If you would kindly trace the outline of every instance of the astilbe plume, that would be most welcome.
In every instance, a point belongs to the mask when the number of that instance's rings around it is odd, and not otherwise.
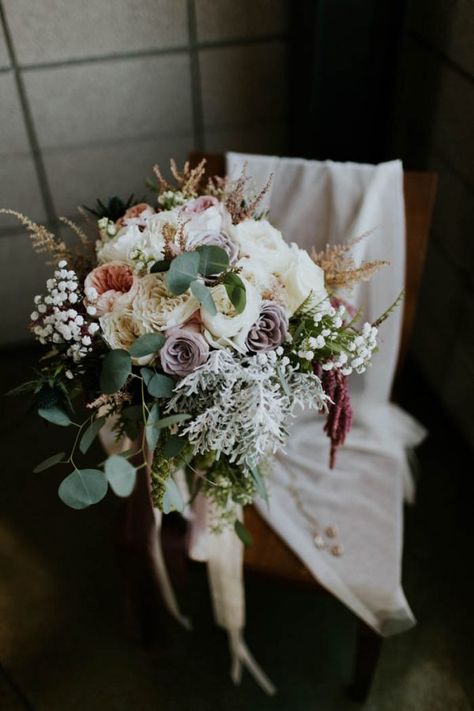
[[[344,244],[331,245],[327,245],[323,251],[318,252],[313,248],[311,256],[314,262],[324,270],[326,286],[331,289],[346,288],[350,289],[356,284],[361,281],[368,281],[381,267],[386,266],[388,262],[381,260],[377,260],[365,262],[358,266],[355,263],[351,254],[352,248],[370,233],[366,233]]]
[[[329,438],[331,443],[329,465],[332,470],[335,465],[336,454],[338,447],[344,444],[346,436],[350,431],[352,423],[352,411],[348,386],[348,381],[347,376],[343,375],[339,369],[323,370],[319,364],[315,370],[315,374],[320,378],[325,393],[331,399],[327,403],[327,417],[324,429]]]
[[[218,196],[222,201],[228,213],[231,215],[232,223],[236,225],[245,220],[251,218],[255,218],[258,206],[269,189],[274,175],[270,175],[266,183],[260,191],[249,197],[249,178],[246,173],[247,165],[245,162],[241,174],[237,180],[231,181],[228,176],[223,178],[218,176],[213,178],[209,181],[207,191],[211,194]]]

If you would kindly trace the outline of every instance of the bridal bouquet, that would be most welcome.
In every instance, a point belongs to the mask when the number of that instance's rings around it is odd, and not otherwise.
[[[36,467],[36,472],[61,464],[67,473],[58,490],[62,502],[78,510],[99,502],[110,488],[118,497],[132,494],[139,469],[150,471],[154,506],[165,513],[184,509],[183,488],[176,484],[176,473],[185,471],[189,500],[201,493],[212,502],[214,530],[234,524],[237,535],[247,544],[250,538],[235,509],[267,495],[266,478],[274,454],[285,447],[293,417],[300,408],[312,408],[325,415],[332,467],[337,446],[343,443],[352,419],[346,378],[366,370],[376,349],[378,322],[356,326],[358,316],[349,304],[335,296],[336,288],[370,276],[380,263],[354,266],[347,245],[311,255],[285,240],[258,210],[264,191],[249,195],[246,175],[234,182],[219,177],[204,182],[204,164],[179,172],[172,161],[173,185],[155,168],[157,201],[155,205],[114,198],[105,204],[99,200],[93,210],[96,235],[91,239],[75,223],[63,220],[79,237],[74,251],[45,228],[18,215],[32,235],[34,248],[49,254],[54,267],[43,294],[35,297],[30,327],[37,340],[48,348],[33,379],[16,389],[33,392],[39,415],[49,422],[75,431],[70,452],[57,452]],[[130,449],[108,457],[102,467],[84,467],[80,461],[103,426],[113,430],[117,441],[128,436]]]

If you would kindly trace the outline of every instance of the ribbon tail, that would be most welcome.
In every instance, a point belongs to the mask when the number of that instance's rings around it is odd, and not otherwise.
[[[161,528],[162,514],[156,507],[154,511],[156,530],[156,536],[153,548],[153,556],[163,598],[164,604],[169,612],[186,630],[192,630],[192,624],[190,619],[182,614],[166,567],[161,542]]]
[[[233,528],[229,527],[218,533],[208,533],[207,540],[207,560],[208,576],[216,623],[227,631],[228,635],[231,658],[231,680],[236,684],[240,683],[243,667],[247,668],[264,692],[272,696],[277,690],[259,666],[250,652],[243,638],[242,632],[245,622],[245,599],[243,579],[243,545],[236,535]],[[238,516],[242,520],[242,508],[238,509]],[[206,518],[201,511],[201,519]]]
[[[256,661],[246,644],[240,629],[228,629],[229,639],[229,643],[232,657],[231,672],[231,676],[233,683],[237,685],[241,682],[242,667],[246,667],[249,672],[264,692],[271,696],[276,693],[276,688]]]

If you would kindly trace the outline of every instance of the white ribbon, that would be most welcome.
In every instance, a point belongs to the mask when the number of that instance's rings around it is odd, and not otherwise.
[[[189,554],[194,560],[207,561],[207,567],[215,620],[217,624],[227,631],[231,658],[231,678],[235,684],[239,684],[242,676],[242,668],[246,667],[260,686],[267,694],[272,695],[277,691],[253,657],[245,643],[243,636],[245,621],[245,597],[243,579],[243,546],[232,527],[227,527],[219,534],[209,532],[210,501],[199,493],[194,502]],[[242,520],[242,510],[239,506],[238,517]]]

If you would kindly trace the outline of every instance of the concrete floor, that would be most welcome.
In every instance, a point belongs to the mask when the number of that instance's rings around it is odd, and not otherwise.
[[[69,437],[68,431],[46,426],[27,408],[25,397],[1,399],[1,439],[4,468],[0,481],[0,710],[34,709],[38,711],[266,711],[349,711],[359,707],[346,699],[342,690],[349,677],[355,622],[352,614],[330,597],[249,580],[247,640],[265,669],[278,684],[279,694],[271,699],[265,697],[246,674],[241,687],[234,688],[228,678],[229,662],[224,634],[213,626],[204,570],[192,567],[187,585],[179,590],[182,606],[193,618],[194,632],[188,634],[169,621],[163,631],[163,643],[146,652],[127,627],[122,582],[115,555],[114,534],[119,502],[111,496],[94,508],[79,513],[66,508],[55,495],[63,473],[54,470],[32,475],[33,466],[48,455],[60,450]],[[409,632],[386,640],[366,711],[468,711],[474,708],[474,639],[472,553],[474,537],[472,507],[474,488],[467,450],[421,387],[418,374],[408,372],[402,401],[431,428],[431,436],[419,451],[420,475],[417,506],[407,512],[404,584],[419,625]],[[2,392],[27,378],[26,367],[34,362],[35,352],[27,351],[1,355]],[[91,464],[101,456],[96,449],[90,453]],[[416,384],[416,397],[409,395],[410,383]]]

